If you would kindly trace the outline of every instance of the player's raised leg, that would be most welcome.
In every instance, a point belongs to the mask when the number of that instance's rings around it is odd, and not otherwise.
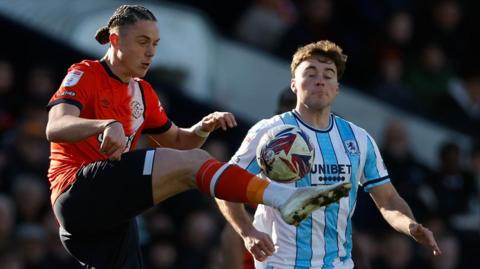
[[[153,200],[156,204],[176,194],[196,187],[201,191],[217,198],[235,202],[263,204],[279,209],[286,222],[292,224],[297,224],[317,208],[339,200],[342,196],[346,196],[351,188],[351,184],[339,184],[326,187],[317,187],[295,188],[286,185],[273,182],[260,178],[235,165],[214,160],[208,153],[200,149],[188,150],[180,150],[160,148],[146,155],[145,170],[151,169],[152,177]]]

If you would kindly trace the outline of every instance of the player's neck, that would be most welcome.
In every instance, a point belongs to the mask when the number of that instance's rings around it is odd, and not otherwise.
[[[109,50],[106,55],[101,59],[106,62],[112,73],[119,78],[122,82],[127,83],[129,82],[132,77],[131,75],[127,75],[123,67],[119,64],[119,60],[114,57],[113,56],[111,51]]]
[[[302,120],[312,127],[320,129],[325,129],[329,127],[330,121],[330,112],[331,112],[329,107],[325,108],[322,110],[316,110],[310,109],[304,106],[296,106],[295,110]]]

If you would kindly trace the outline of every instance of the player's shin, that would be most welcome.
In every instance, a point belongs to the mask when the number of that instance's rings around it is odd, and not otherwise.
[[[278,208],[295,192],[295,189],[288,186],[269,181],[258,177],[254,175],[234,164],[224,163],[214,160],[208,160],[200,168],[196,175],[196,180],[198,188],[202,191],[220,199],[236,202],[259,204],[265,204],[273,207]]]

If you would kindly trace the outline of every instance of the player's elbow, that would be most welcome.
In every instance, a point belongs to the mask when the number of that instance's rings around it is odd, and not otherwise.
[[[45,132],[47,141],[52,142],[54,142],[55,135],[54,132],[50,131],[52,130],[47,127]]]
[[[46,135],[46,139],[50,142],[58,142],[59,138],[59,134],[58,131],[55,130],[54,126],[51,125],[53,124],[48,123],[46,127],[45,133]]]

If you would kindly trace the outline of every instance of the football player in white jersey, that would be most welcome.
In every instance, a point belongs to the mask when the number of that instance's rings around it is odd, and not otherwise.
[[[316,211],[296,227],[285,223],[277,211],[267,206],[258,205],[253,225],[242,204],[217,200],[220,210],[242,238],[247,249],[254,255],[257,269],[263,268],[288,269],[325,268],[353,268],[354,264],[351,256],[352,244],[352,217],[356,203],[357,192],[360,185],[370,194],[384,218],[394,229],[411,237],[416,241],[431,248],[434,255],[441,254],[440,250],[431,231],[416,221],[408,205],[398,194],[391,182],[375,141],[365,130],[346,120],[331,113],[331,106],[339,92],[339,79],[344,72],[346,60],[341,48],[332,42],[324,40],[300,48],[295,52],[291,65],[291,88],[297,97],[297,102],[294,110],[260,121],[252,127],[231,162],[256,173],[261,172],[255,158],[256,147],[263,134],[272,127],[283,124],[292,124],[298,126],[308,134],[316,149],[314,164],[309,174],[300,180],[290,184],[300,186],[330,185],[340,182],[352,182],[352,187],[349,196]]]

